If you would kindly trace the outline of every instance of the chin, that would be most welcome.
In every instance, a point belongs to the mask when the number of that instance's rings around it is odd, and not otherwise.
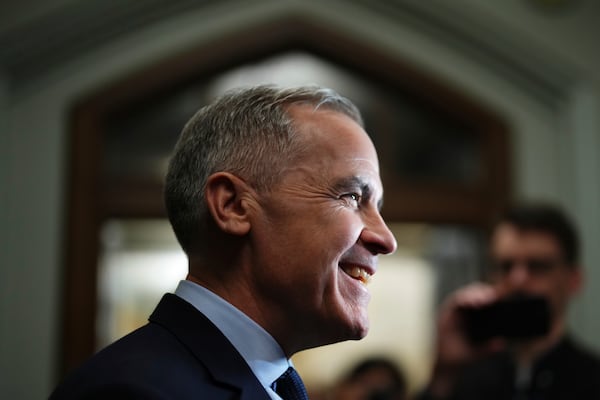
[[[369,327],[368,325],[359,330],[359,332],[358,332],[355,340],[360,340],[367,336],[367,335],[369,331]]]
[[[369,324],[362,321],[351,321],[353,322],[346,321],[338,325],[334,329],[330,330],[326,338],[322,337],[325,340],[319,345],[325,345],[337,343],[345,341],[355,341],[363,339],[367,334],[369,330]]]
[[[369,330],[369,324],[367,319],[360,320],[362,321],[357,321],[353,324],[348,327],[345,332],[346,336],[344,340],[360,340],[364,338],[368,334]]]
[[[368,330],[368,329],[358,329],[348,334],[342,339],[341,339],[336,342],[349,341],[357,341],[361,340],[367,336]]]

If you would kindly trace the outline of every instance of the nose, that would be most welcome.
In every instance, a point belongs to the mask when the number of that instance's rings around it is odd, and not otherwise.
[[[529,271],[526,264],[520,263],[516,263],[510,270],[506,277],[507,283],[514,289],[522,289],[526,287],[529,281],[530,275]]]
[[[361,234],[360,239],[364,244],[374,255],[381,254],[391,254],[397,249],[397,243],[395,238],[379,212],[377,212],[367,220]]]

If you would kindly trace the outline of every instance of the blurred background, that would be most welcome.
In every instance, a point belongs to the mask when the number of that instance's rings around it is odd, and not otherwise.
[[[593,241],[600,236],[600,50],[600,2],[589,0],[422,1],[398,0],[119,0],[24,0],[0,2],[0,382],[0,396],[18,399],[44,399],[63,374],[103,346],[144,323],[162,294],[173,289],[186,272],[186,261],[166,221],[161,198],[162,180],[171,149],[182,127],[197,109],[230,87],[267,82],[289,85],[314,83],[331,87],[353,100],[363,112],[367,129],[378,149],[386,195],[384,213],[400,244],[395,256],[383,257],[372,283],[371,332],[365,341],[338,344],[299,353],[294,359],[312,394],[327,393],[357,362],[384,354],[404,372],[410,392],[422,386],[429,372],[435,309],[446,293],[465,282],[486,277],[486,233],[498,212],[512,200],[541,199],[558,203],[576,220],[583,238],[587,284],[570,315],[574,336],[600,351],[600,321],[594,308],[600,299],[600,249]]]

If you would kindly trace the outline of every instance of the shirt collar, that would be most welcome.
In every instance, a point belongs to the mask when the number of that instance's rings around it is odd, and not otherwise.
[[[270,334],[241,311],[219,296],[202,286],[187,280],[182,280],[176,289],[175,294],[192,305],[201,312],[222,332],[244,359],[254,374],[273,399],[280,399],[271,388],[271,384],[292,365],[291,361],[287,358],[279,345]]]

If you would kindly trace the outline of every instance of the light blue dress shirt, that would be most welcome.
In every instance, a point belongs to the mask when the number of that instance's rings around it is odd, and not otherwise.
[[[271,384],[292,365],[291,361],[287,358],[279,345],[269,333],[238,309],[211,291],[193,282],[186,280],[181,280],[176,289],[175,294],[192,305],[201,312],[222,332],[244,359],[272,399],[277,400],[282,400],[271,388]]]

